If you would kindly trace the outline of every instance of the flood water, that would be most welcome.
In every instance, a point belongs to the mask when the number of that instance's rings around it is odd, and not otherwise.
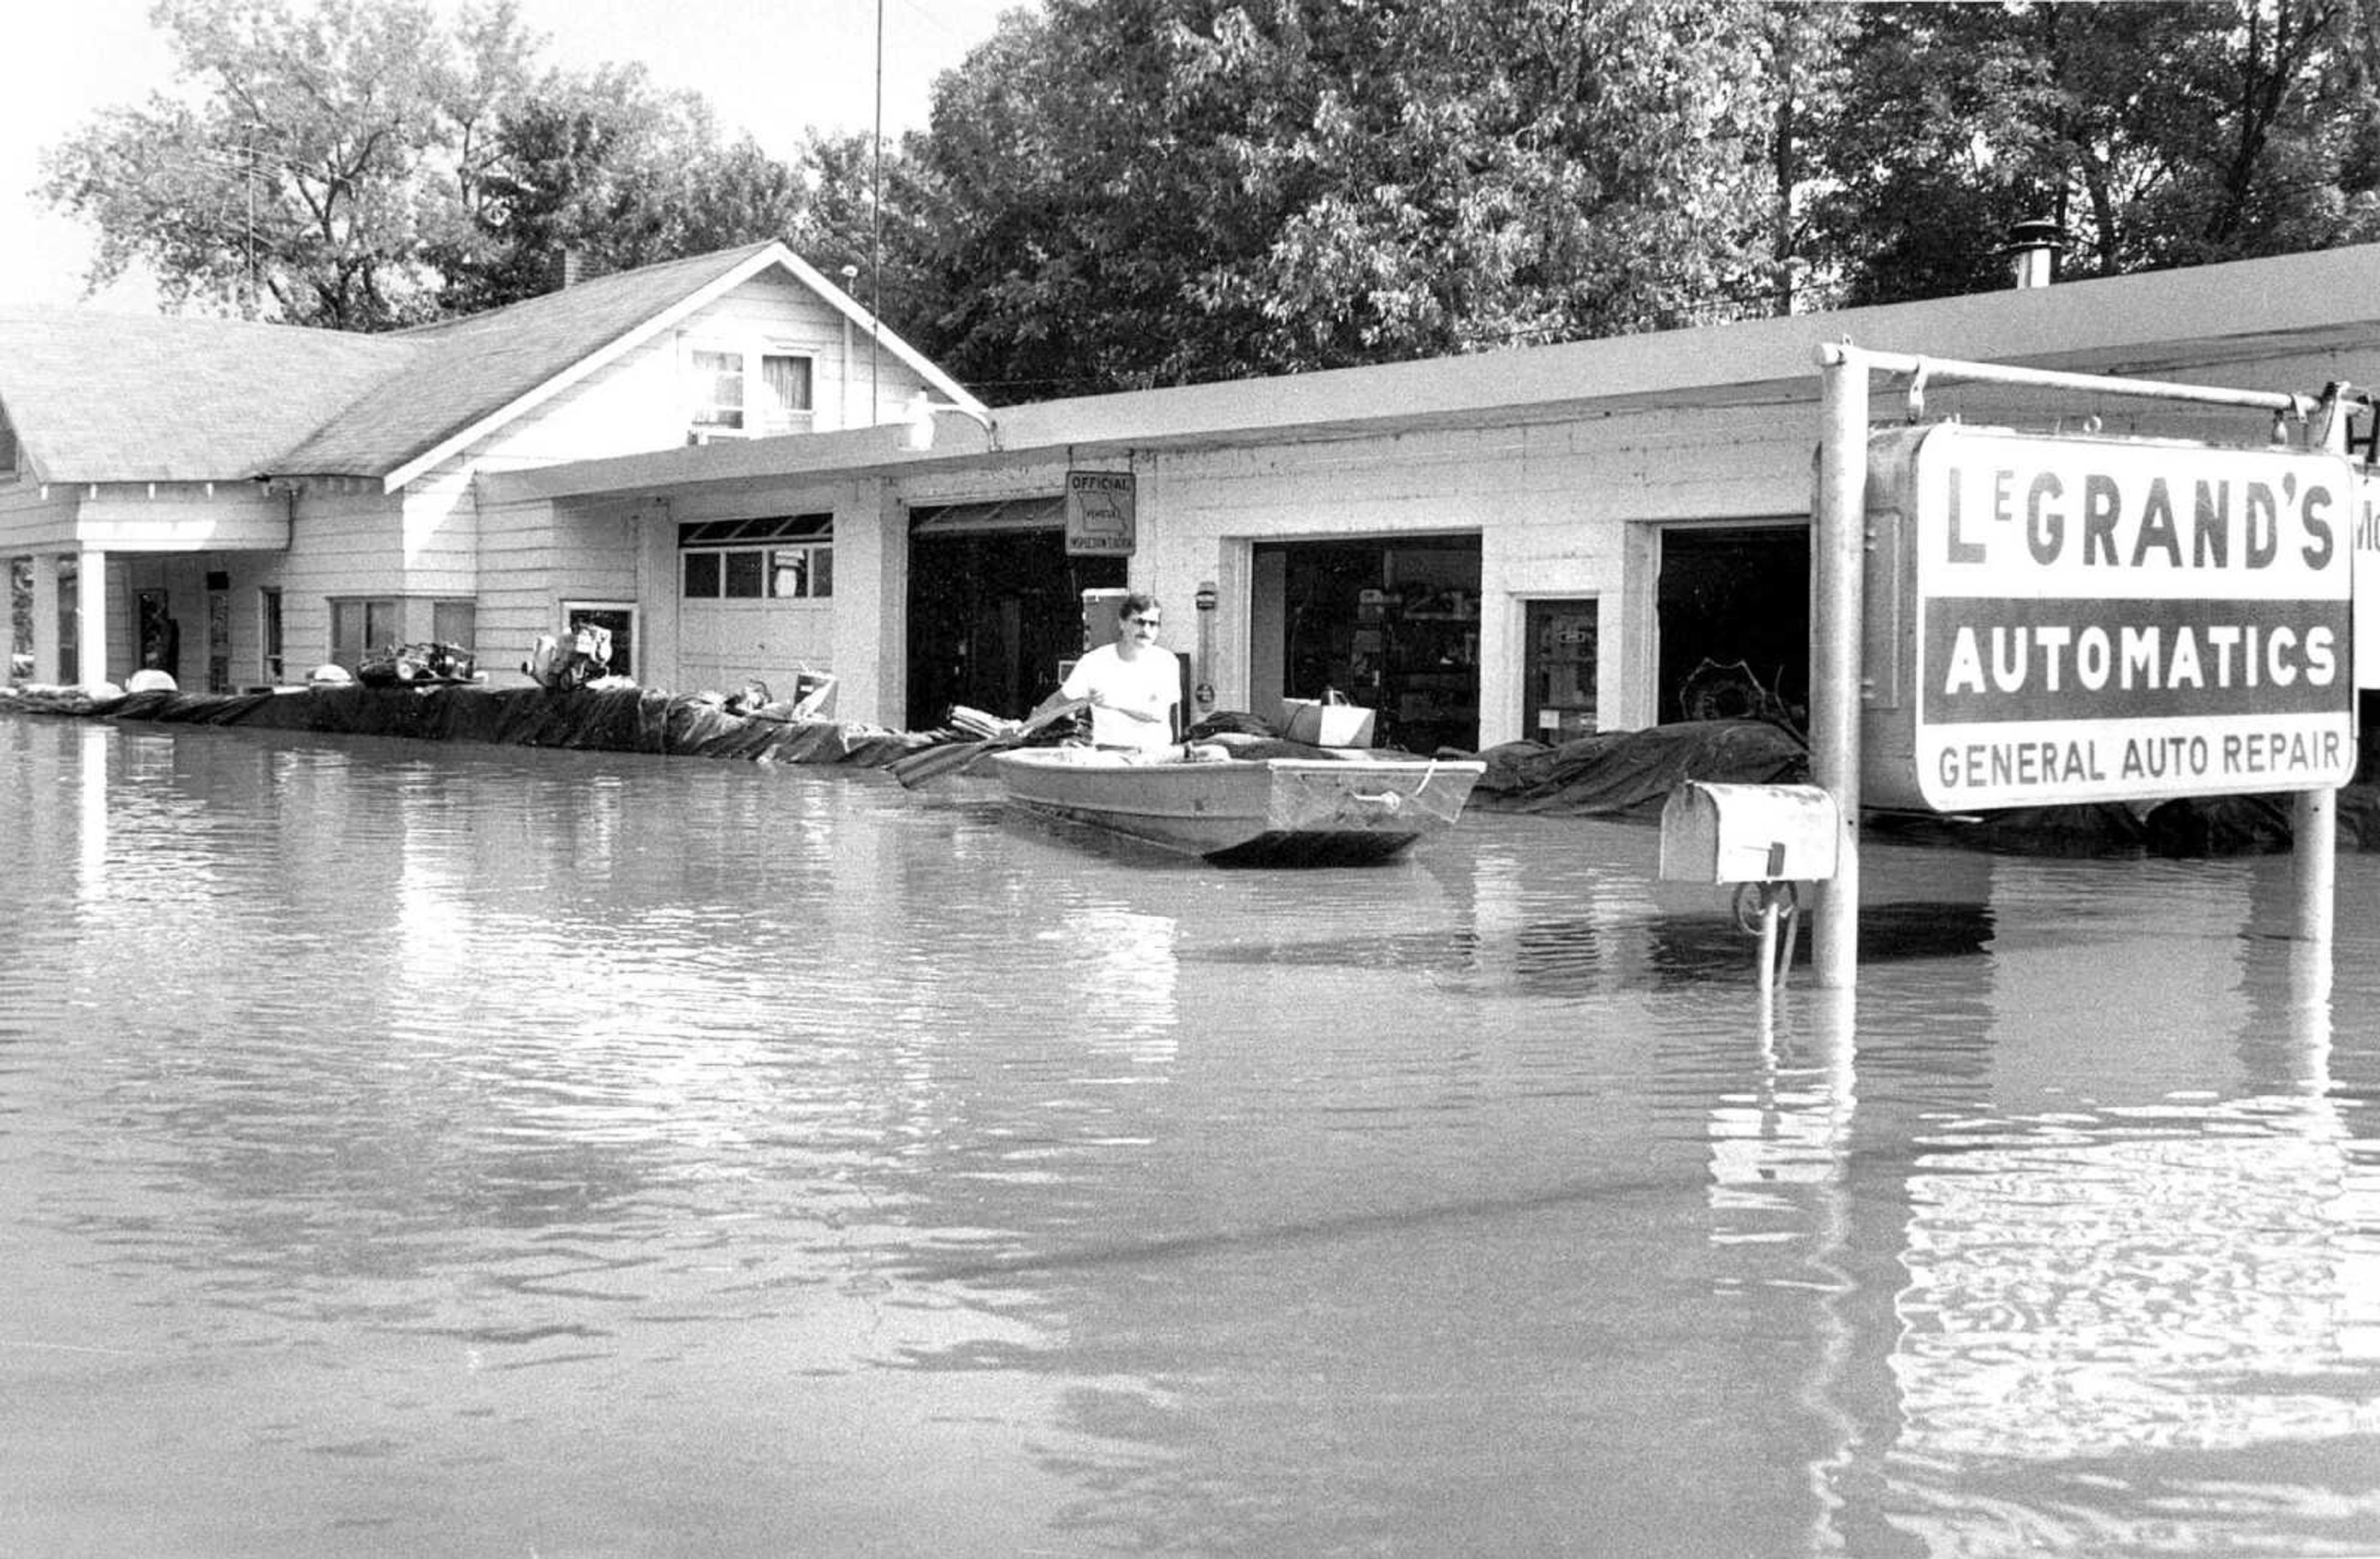
[[[913,796],[872,773],[0,717],[0,1552],[51,1555],[2312,1555],[2380,1552],[2380,858],[2342,857],[2335,961],[2290,943],[2289,860],[2058,861],[1870,846],[1868,948],[1855,1003],[1791,980],[1767,1017],[1717,891],[1657,884],[1646,827],[1474,813],[1447,844],[1387,868],[1220,871],[1009,820],[984,796]]]

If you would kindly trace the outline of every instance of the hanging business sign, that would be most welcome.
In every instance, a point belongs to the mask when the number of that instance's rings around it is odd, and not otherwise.
[[[1136,477],[1131,472],[1071,470],[1067,473],[1064,505],[1065,548],[1069,555],[1131,555],[1136,544]]]
[[[1948,424],[1878,435],[1870,449],[1864,799],[1943,811],[2320,788],[2346,783],[2354,770],[2351,591],[2360,481],[2344,456],[2156,442],[2046,437]]]

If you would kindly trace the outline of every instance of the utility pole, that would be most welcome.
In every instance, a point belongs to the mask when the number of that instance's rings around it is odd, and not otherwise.
[[[877,0],[875,17],[874,131],[872,143],[869,243],[871,277],[870,330],[870,426],[881,420],[880,372],[881,262],[880,258],[884,10],[883,0]]]
[[[257,186],[261,174],[256,137],[257,131],[264,127],[251,118],[243,126],[247,155],[244,175],[246,211],[244,232],[246,253],[246,294],[244,317],[252,322],[259,317],[259,286],[256,244],[256,208]]]

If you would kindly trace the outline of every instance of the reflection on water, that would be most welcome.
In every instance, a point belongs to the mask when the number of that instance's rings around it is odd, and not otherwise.
[[[913,796],[869,775],[125,726],[0,717],[0,1448],[12,1542],[27,1553],[2339,1553],[2380,1550],[2379,867],[2341,860],[2338,957],[2325,966],[2289,944],[2288,861],[2113,863],[1873,848],[1857,998],[1792,981],[1766,1012],[1722,899],[1655,882],[1645,829],[1482,815],[1417,860],[1369,871],[1221,873],[1011,822],[978,797]]]

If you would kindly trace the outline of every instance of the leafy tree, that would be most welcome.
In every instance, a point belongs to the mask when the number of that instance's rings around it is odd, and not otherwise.
[[[748,135],[722,141],[708,104],[697,93],[655,90],[641,67],[629,65],[577,76],[554,72],[499,120],[478,201],[462,230],[432,257],[449,279],[443,301],[455,311],[474,311],[552,289],[568,254],[593,270],[616,270],[771,239],[784,240],[830,271],[850,246],[823,222],[819,212],[866,211],[867,189],[841,189],[834,180],[850,177],[851,140],[811,135],[792,163],[773,158]]]
[[[101,237],[91,281],[103,286],[138,261],[155,273],[169,304],[240,311],[340,329],[381,329],[422,318],[434,309],[434,285],[418,253],[441,196],[455,201],[478,177],[491,110],[518,90],[529,43],[508,0],[467,11],[455,35],[443,34],[427,0],[327,0],[300,15],[281,0],[157,0],[151,17],[171,42],[187,94],[109,111],[45,156],[43,193],[56,205],[94,224]]]
[[[935,250],[929,232],[934,220],[953,220],[947,212],[937,213],[921,171],[920,136],[912,135],[879,149],[872,134],[812,131],[799,151],[799,164],[809,193],[808,202],[792,230],[791,244],[820,270],[840,282],[845,266],[853,272],[847,286],[860,301],[889,321],[916,321],[927,311],[926,279]]]
[[[1767,7],[1741,0],[1423,0],[1375,6],[1303,0],[1052,0],[1042,14],[1012,14],[990,42],[940,84],[925,161],[938,345],[961,372],[1011,394],[1105,388],[1343,365],[1651,327],[1766,305],[1775,286],[1773,30]]]
[[[806,169],[773,159],[747,136],[726,141],[699,94],[656,91],[640,67],[611,67],[582,76],[536,68],[541,41],[524,31],[511,0],[466,6],[448,27],[429,0],[322,0],[302,13],[284,0],[158,0],[152,18],[175,46],[181,91],[107,112],[46,156],[44,195],[95,225],[101,239],[90,281],[99,286],[140,262],[156,274],[168,306],[246,312],[332,328],[378,330],[491,307],[552,288],[568,250],[598,268],[623,268],[797,233],[812,192]]]
[[[655,91],[640,66],[609,67],[581,77],[554,71],[499,112],[490,131],[488,152],[464,218],[433,248],[430,259],[447,278],[442,300],[448,311],[471,312],[552,290],[560,278],[565,255],[573,254],[593,269],[618,269],[669,257],[667,236],[687,192],[686,168],[714,137],[706,108],[694,94]]]
[[[1933,6],[1859,6],[1843,92],[1815,137],[1832,184],[1813,208],[1816,239],[1852,303],[1937,296],[2004,285],[1996,246],[2016,220],[2053,220],[2066,236],[2068,274],[2107,274],[2360,242],[2380,233],[2373,189],[2375,116],[2371,48],[2375,14],[2368,0],[2236,0],[2236,4]]]

